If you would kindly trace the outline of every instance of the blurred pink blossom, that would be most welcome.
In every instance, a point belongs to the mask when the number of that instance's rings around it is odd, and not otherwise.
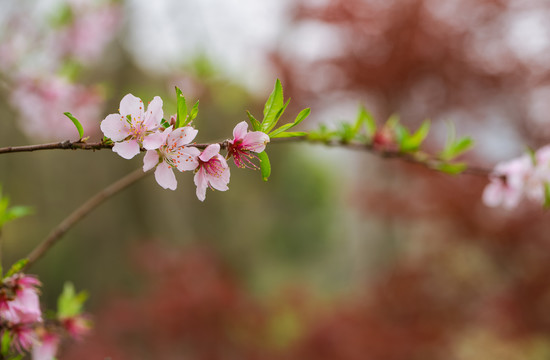
[[[56,334],[47,332],[40,336],[39,341],[35,341],[32,350],[32,360],[51,360],[55,358],[58,348],[60,341],[60,337]]]
[[[55,76],[34,77],[30,76],[23,76],[15,81],[15,87],[10,96],[10,102],[20,115],[19,126],[27,136],[40,140],[79,140],[78,132],[70,120],[65,116],[63,112],[71,112],[82,124],[85,136],[92,136],[97,134],[99,119],[104,100],[97,88],[70,83],[63,78]]]

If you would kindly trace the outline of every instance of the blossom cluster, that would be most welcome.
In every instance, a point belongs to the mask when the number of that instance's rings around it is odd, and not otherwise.
[[[542,205],[548,205],[548,200],[550,193],[550,144],[530,154],[526,154],[514,159],[499,163],[495,167],[490,177],[490,182],[486,187],[483,193],[483,202],[488,206],[492,207],[503,206],[504,208],[511,209],[517,206],[524,197]]]
[[[37,278],[19,272],[3,279],[0,286],[0,326],[2,338],[9,336],[12,350],[20,354],[26,351],[32,351],[32,360],[54,360],[61,338],[60,332],[66,333],[77,340],[89,331],[89,321],[85,315],[77,314],[58,318],[56,323],[48,323],[44,321],[39,301],[39,292],[38,288],[41,284]]]
[[[253,153],[262,153],[270,139],[268,135],[260,131],[247,132],[248,126],[246,122],[240,122],[234,129],[233,133],[234,139],[226,141],[227,149],[227,157],[220,155],[221,145],[217,143],[207,145],[202,152],[192,143],[199,131],[190,124],[178,127],[177,116],[172,116],[169,123],[163,119],[162,99],[157,96],[145,107],[142,100],[129,93],[120,102],[119,113],[108,115],[101,123],[101,129],[105,136],[114,142],[113,151],[126,159],[130,159],[139,154],[142,148],[146,151],[143,162],[143,170],[148,171],[155,168],[155,178],[158,184],[166,189],[174,190],[178,187],[174,171],[195,171],[194,182],[197,188],[196,193],[199,200],[205,201],[207,187],[221,191],[227,191],[230,178],[230,171],[226,160],[232,156],[237,167],[258,168],[251,160],[256,157]]]

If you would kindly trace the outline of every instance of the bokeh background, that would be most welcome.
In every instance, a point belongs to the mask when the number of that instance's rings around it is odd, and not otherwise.
[[[304,144],[269,145],[273,174],[268,183],[262,182],[258,172],[233,168],[229,192],[208,192],[206,202],[197,201],[191,173],[179,174],[177,191],[162,190],[150,176],[107,202],[75,227],[31,270],[42,279],[44,306],[52,309],[66,279],[91,293],[88,310],[94,316],[95,332],[83,341],[64,345],[60,359],[328,359],[334,360],[495,359],[549,359],[550,353],[550,226],[546,212],[527,202],[515,210],[489,209],[480,202],[486,179],[466,175],[454,177],[364,153]],[[425,148],[436,151],[444,144],[447,120],[455,123],[459,135],[472,135],[477,146],[465,160],[491,169],[497,162],[546,144],[550,136],[550,4],[544,0],[379,0],[135,1],[7,1],[0,2],[0,147],[78,138],[75,129],[61,114],[69,110],[82,121],[91,139],[99,139],[98,124],[107,114],[115,112],[122,97],[129,92],[147,101],[157,94],[163,98],[165,115],[175,112],[174,86],[180,86],[190,100],[200,99],[198,142],[229,138],[234,124],[246,119],[245,109],[259,115],[276,78],[282,81],[286,97],[293,98],[285,119],[291,120],[303,107],[312,107],[312,116],[300,126],[304,130],[353,119],[360,103],[366,106],[380,123],[396,112],[411,129],[430,117],[433,129]],[[0,156],[0,183],[14,204],[33,205],[35,214],[7,225],[2,234],[4,263],[8,264],[26,255],[59,221],[90,196],[141,165],[141,157],[127,161],[106,150],[94,152],[58,150]]]

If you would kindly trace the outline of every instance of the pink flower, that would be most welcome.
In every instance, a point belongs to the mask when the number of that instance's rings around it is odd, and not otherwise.
[[[14,324],[29,324],[42,321],[41,312],[37,287],[40,283],[37,279],[31,276],[20,274],[16,274],[4,280],[4,287],[0,301],[0,317],[5,320]]]
[[[36,333],[31,324],[27,325],[17,325],[12,327],[11,331],[13,336],[13,340],[12,345],[20,354],[24,350],[29,350],[36,341]]]
[[[493,172],[490,176],[490,182],[484,190],[482,198],[484,203],[488,206],[492,207],[503,206],[508,209],[514,208],[518,205],[524,194],[524,188],[526,181],[529,177],[533,169],[532,161],[528,155],[525,155],[509,161],[499,163],[495,167]]]
[[[14,82],[15,87],[10,96],[10,102],[20,115],[19,126],[26,135],[41,140],[56,140],[63,139],[78,140],[78,133],[74,125],[63,113],[70,112],[79,119],[86,135],[95,135],[97,131],[97,123],[103,104],[103,99],[98,88],[69,83],[66,79],[56,76],[25,76],[18,77]]]
[[[194,182],[197,187],[196,194],[199,200],[204,201],[205,199],[207,186],[222,191],[228,190],[228,186],[230,175],[230,171],[226,161],[219,153],[220,148],[220,144],[211,144],[202,152],[198,158],[199,165],[194,178]]]
[[[130,94],[128,94],[121,100],[119,114],[110,114],[101,122],[101,129],[106,137],[110,138],[115,144],[112,150],[126,159],[131,159],[140,152],[140,145],[149,150],[153,150],[159,148],[165,141],[163,134],[157,131],[160,127],[163,116],[163,112],[162,107],[163,103],[160,97],[155,96],[145,112],[142,100]]]
[[[249,153],[252,152],[260,153],[264,151],[266,145],[270,140],[269,136],[261,131],[247,132],[248,124],[244,121],[243,121],[236,125],[233,131],[234,139],[229,141],[228,152],[227,158],[233,156],[235,165],[241,168],[247,167],[252,168],[257,168],[257,166],[250,160],[256,156]]]
[[[61,319],[61,322],[66,331],[70,334],[69,335],[76,339],[80,339],[89,333],[91,329],[91,320],[87,316],[83,315],[75,315],[77,316],[68,317]]]
[[[35,343],[32,350],[32,360],[51,360],[55,358],[60,341],[59,335],[52,333],[46,332],[41,336],[40,341],[36,342]]]
[[[172,169],[175,168],[180,171],[194,170],[199,164],[197,159],[201,152],[196,147],[186,147],[196,136],[199,131],[189,126],[187,126],[172,130],[171,126],[164,130],[165,143],[156,150],[148,150],[144,158],[143,170],[147,171],[156,166],[155,174],[155,178],[158,184],[166,189],[175,190],[178,184]]]

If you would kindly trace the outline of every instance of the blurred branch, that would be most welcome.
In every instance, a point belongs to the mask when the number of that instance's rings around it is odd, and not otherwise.
[[[78,149],[87,150],[98,150],[106,148],[112,148],[112,144],[105,144],[102,142],[89,143],[80,141],[72,141],[67,140],[62,142],[42,144],[22,146],[16,146],[6,147],[0,148],[0,154],[6,153],[27,152],[42,150],[65,149],[69,149],[74,150]]]
[[[92,197],[74,211],[55,228],[51,232],[45,239],[41,241],[38,245],[28,256],[28,262],[24,267],[29,267],[46,253],[67,231],[105,201],[144,177],[151,172],[145,172],[139,168],[104,189]]]

